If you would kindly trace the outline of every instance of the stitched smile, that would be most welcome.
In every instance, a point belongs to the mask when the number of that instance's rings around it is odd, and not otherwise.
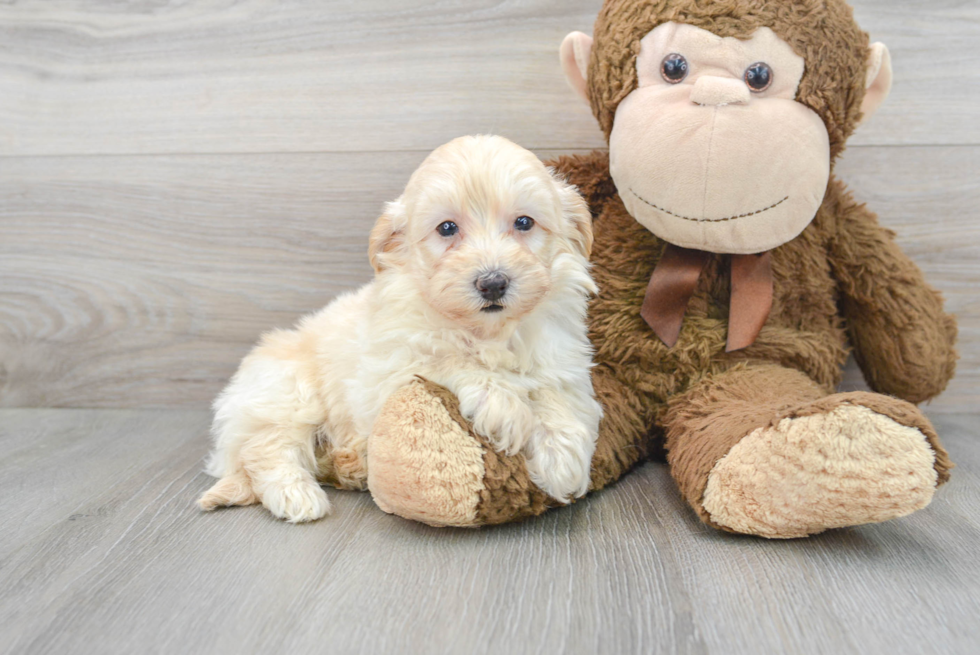
[[[786,202],[789,198],[788,196],[768,207],[758,210],[740,215],[717,219],[695,218],[680,215],[658,206],[650,202],[642,197],[631,188],[628,190],[637,198],[651,207],[667,214],[687,221],[696,222],[706,222],[710,223],[731,221],[760,214],[773,209]]]

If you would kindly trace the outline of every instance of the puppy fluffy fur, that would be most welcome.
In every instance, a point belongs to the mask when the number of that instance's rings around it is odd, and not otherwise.
[[[366,486],[367,438],[387,397],[418,375],[445,386],[459,397],[462,412],[500,451],[525,453],[532,479],[551,496],[564,502],[586,493],[601,412],[590,381],[591,350],[586,331],[587,300],[597,290],[587,270],[592,237],[589,209],[575,190],[554,176],[533,154],[498,136],[458,138],[434,151],[413,174],[401,198],[389,204],[371,233],[369,255],[377,277],[362,289],[340,297],[318,313],[303,319],[295,330],[271,332],[246,358],[215,404],[214,449],[206,471],[220,480],[198,501],[202,509],[261,502],[276,516],[295,522],[315,520],[329,512],[329,500],[317,480],[329,481],[342,488],[362,489]],[[476,286],[495,273],[508,280],[499,299]]]

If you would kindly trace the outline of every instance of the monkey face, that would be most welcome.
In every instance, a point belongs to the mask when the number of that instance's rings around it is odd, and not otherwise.
[[[610,138],[610,171],[627,209],[634,218],[659,237],[675,245],[720,253],[749,254],[770,250],[797,237],[813,219],[825,195],[830,171],[830,142],[825,124],[813,110],[794,100],[804,72],[804,61],[768,27],[759,28],[749,40],[720,37],[694,26],[666,22],[643,37],[637,63],[638,87],[618,105]]]

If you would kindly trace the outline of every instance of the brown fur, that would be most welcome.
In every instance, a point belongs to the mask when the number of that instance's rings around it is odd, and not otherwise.
[[[608,154],[563,157],[552,164],[585,194],[596,217],[593,274],[601,290],[590,309],[590,335],[597,353],[593,384],[605,411],[593,464],[592,490],[600,489],[619,478],[637,463],[666,449],[682,493],[705,521],[709,520],[699,501],[712,466],[743,436],[782,417],[806,415],[839,384],[846,356],[848,331],[860,350],[856,353],[874,389],[918,402],[941,393],[955,368],[955,320],[942,312],[941,297],[925,283],[919,270],[894,244],[892,234],[878,225],[875,215],[855,203],[839,181],[832,180],[819,215],[799,238],[773,251],[775,294],[772,313],[755,344],[740,352],[726,353],[729,282],[725,255],[714,255],[695,290],[678,343],[670,349],[654,336],[639,314],[646,286],[665,244],[633,219],[624,209],[608,171]],[[520,458],[506,458],[486,446],[487,480],[479,511],[481,523],[496,523],[538,514],[551,506],[528,479]],[[946,481],[951,464],[928,420],[910,404],[872,395],[859,403],[907,425],[921,429],[936,452],[940,482]],[[738,390],[741,406],[714,407],[715,415],[706,414],[705,393],[711,398],[726,379]],[[904,311],[894,309],[895,297],[904,300]],[[842,401],[830,395],[828,408]],[[446,407],[454,406],[455,399],[445,398]],[[880,355],[884,352],[902,353],[900,357]]]
[[[525,466],[523,455],[507,456],[494,450],[490,443],[474,431],[460,413],[457,400],[453,394],[440,386],[425,380],[424,386],[429,393],[440,401],[453,420],[467,428],[471,437],[480,443],[484,450],[485,484],[477,509],[477,525],[492,525],[516,521],[540,514],[559,504],[544,493],[531,481]],[[651,454],[644,445],[631,442],[629,437],[639,429],[643,429],[642,412],[634,411],[608,416],[600,426],[600,434],[592,464],[591,490],[600,489],[619,478],[640,461]],[[599,400],[605,405],[616,400],[632,398],[635,410],[640,408],[638,396],[620,385],[613,378],[597,372],[593,380]],[[632,425],[622,424],[623,420],[632,421]]]
[[[837,222],[828,244],[829,260],[839,287],[842,314],[848,325],[848,335],[854,347],[855,357],[873,389],[917,403],[926,401],[940,394],[955,373],[957,353],[954,347],[957,337],[957,325],[954,317],[943,312],[943,297],[927,284],[917,266],[909,260],[894,241],[895,234],[879,226],[875,215],[858,203],[839,185],[825,198],[823,211]]]
[[[935,467],[940,485],[947,481],[952,464],[930,423],[916,407],[902,400],[878,394],[859,392],[827,395],[809,378],[797,371],[776,366],[755,364],[736,368],[706,380],[670,400],[664,422],[667,429],[667,446],[672,473],[684,497],[706,523],[718,527],[704,508],[702,500],[709,473],[734,445],[757,428],[773,427],[785,418],[798,418],[827,413],[842,405],[859,405],[890,418],[900,424],[917,429],[924,434],[936,456]]]
[[[769,425],[794,407],[825,395],[818,385],[798,371],[771,365],[740,365],[725,373],[704,379],[685,392],[671,399],[664,417],[669,462],[674,477],[684,498],[693,506],[704,522],[714,525],[701,502],[709,474],[715,465],[737,443],[756,428]]]
[[[880,227],[874,214],[855,202],[842,183],[832,177],[817,217],[799,237],[772,251],[775,297],[769,318],[753,346],[734,353],[725,353],[730,287],[728,255],[712,255],[693,295],[677,345],[670,349],[654,336],[639,313],[648,282],[666,245],[629,215],[618,195],[608,170],[608,155],[597,152],[587,156],[561,158],[554,164],[585,196],[595,217],[594,274],[601,293],[591,306],[591,338],[596,350],[595,388],[606,410],[594,463],[593,488],[604,486],[663,443],[682,493],[707,522],[700,500],[711,468],[744,435],[793,411],[812,411],[839,384],[849,336],[858,361],[873,389],[918,403],[942,392],[955,370],[955,320],[943,312],[941,296],[928,286],[917,266],[894,244],[894,234]],[[607,0],[596,22],[588,82],[593,110],[608,139],[618,104],[637,87],[636,62],[640,40],[658,25],[673,20],[706,29],[720,36],[747,38],[760,26],[769,26],[808,62],[796,99],[821,116],[830,136],[832,161],[839,155],[859,120],[867,73],[868,37],[854,24],[851,8],[841,0],[770,1],[721,0],[708,4],[694,0]],[[928,420],[908,403],[867,394],[858,402],[905,425],[920,428],[934,448],[940,483],[948,479],[949,460]],[[847,400],[831,395],[825,409]]]
[[[490,525],[515,521],[539,514],[559,503],[552,500],[531,481],[525,466],[523,455],[507,456],[496,452],[488,440],[476,433],[460,413],[458,400],[450,391],[429,381],[424,381],[425,389],[433,396],[439,399],[445,409],[454,421],[468,428],[470,436],[483,446],[485,472],[484,485],[477,508],[477,525]]]
[[[608,139],[611,132],[616,108],[637,86],[636,60],[641,39],[660,24],[673,21],[705,29],[721,37],[749,38],[758,27],[768,26],[806,60],[807,67],[796,100],[812,109],[823,118],[829,132],[833,159],[839,155],[861,117],[860,110],[865,91],[866,61],[870,39],[853,21],[851,6],[842,0],[800,0],[792,2],[774,2],[770,0],[714,0],[708,4],[700,0],[606,0],[594,26],[595,45],[592,51],[588,77],[588,90],[594,113]]]
[[[955,320],[943,312],[941,296],[927,285],[917,267],[894,245],[892,233],[879,226],[875,215],[853,201],[841,182],[832,178],[825,201],[813,223],[798,238],[772,251],[775,294],[772,312],[754,345],[741,351],[725,353],[730,278],[725,255],[713,255],[691,300],[678,343],[670,349],[654,336],[639,314],[646,287],[665,244],[628,215],[618,196],[610,191],[607,154],[560,158],[555,166],[589,194],[596,217],[593,273],[601,292],[590,308],[591,338],[596,350],[596,393],[614,383],[600,380],[605,374],[618,381],[618,392],[602,395],[605,416],[600,435],[614,422],[625,446],[615,452],[653,452],[663,427],[668,426],[667,450],[690,438],[692,450],[670,455],[669,462],[684,464],[672,469],[684,495],[707,521],[698,501],[712,466],[738,439],[797,404],[829,395],[838,384],[847,354],[848,332],[857,348],[856,356],[874,389],[918,402],[941,393],[955,368]],[[753,384],[751,371],[765,371],[764,376],[786,384],[786,395],[747,409],[749,416],[719,410],[714,416],[687,417],[690,391],[728,370],[737,387]],[[887,415],[906,425],[921,426],[937,453],[937,470],[945,470],[948,460],[927,420],[918,413],[914,423],[901,420],[910,406],[903,402],[901,409],[889,404]],[[611,460],[598,448],[593,467],[606,468]]]
[[[827,410],[840,402],[855,402],[921,430],[934,448],[940,483],[948,479],[949,460],[928,420],[908,403],[871,394],[855,397],[829,396],[839,382],[849,339],[872,389],[918,403],[943,391],[955,368],[955,320],[943,312],[941,296],[927,284],[918,268],[894,243],[894,236],[832,176],[816,218],[799,237],[772,251],[775,296],[770,316],[753,346],[734,353],[725,353],[730,286],[728,256],[713,254],[694,292],[677,345],[670,349],[654,336],[640,314],[645,290],[666,245],[628,214],[610,177],[606,153],[586,156],[560,158],[554,165],[585,195],[595,218],[594,274],[601,293],[591,306],[591,338],[596,351],[595,385],[606,411],[594,464],[595,470],[610,470],[609,480],[596,480],[601,487],[644,453],[654,452],[664,429],[671,468],[685,497],[705,520],[709,520],[699,501],[712,466],[749,431],[793,412]],[[822,117],[830,137],[832,161],[839,155],[859,120],[867,73],[868,37],[854,24],[851,8],[841,0],[770,1],[766,0],[647,0],[607,0],[596,22],[588,82],[593,110],[608,139],[618,104],[637,87],[636,62],[640,40],[658,25],[673,20],[706,29],[720,36],[747,38],[760,26],[768,26],[807,61],[796,99]]]
[[[693,296],[678,343],[669,349],[655,336],[639,314],[646,286],[665,244],[633,219],[623,207],[608,172],[608,154],[562,157],[552,164],[585,194],[596,217],[593,274],[601,291],[590,307],[590,336],[596,351],[593,384],[605,411],[593,464],[592,491],[602,488],[665,447],[681,492],[705,521],[711,523],[700,502],[709,471],[734,444],[751,431],[790,416],[804,416],[852,401],[924,432],[935,452],[940,483],[947,481],[952,464],[928,420],[910,403],[876,394],[831,395],[840,380],[850,334],[869,382],[876,390],[918,402],[941,393],[955,369],[955,320],[942,311],[942,297],[927,285],[917,267],[895,246],[892,233],[878,226],[876,215],[854,202],[839,181],[831,180],[825,202],[813,223],[798,238],[773,251],[775,294],[771,315],[754,345],[741,351],[726,354],[729,283],[725,255],[713,255]],[[504,457],[485,444],[486,486],[478,512],[481,523],[499,523],[538,514],[554,505],[528,480],[521,457]],[[442,389],[446,407],[455,407],[455,399]]]
[[[956,323],[943,309],[941,296],[926,283],[919,268],[894,244],[894,234],[880,226],[875,215],[854,200],[841,182],[831,176],[824,200],[812,223],[796,238],[772,251],[774,297],[771,313],[753,346],[726,354],[730,294],[729,255],[711,255],[693,295],[676,346],[667,348],[639,315],[648,283],[666,245],[627,213],[609,173],[608,153],[597,153],[560,158],[552,165],[584,194],[594,218],[593,274],[601,292],[590,307],[590,337],[596,351],[593,384],[605,411],[593,464],[592,489],[599,489],[617,479],[638,462],[666,448],[671,469],[683,495],[706,523],[712,521],[701,501],[711,470],[737,442],[757,428],[769,426],[783,418],[809,416],[846,404],[860,405],[923,433],[933,449],[939,484],[946,481],[951,463],[928,420],[912,405],[940,394],[954,373]],[[861,117],[867,69],[868,38],[854,23],[850,7],[841,0],[714,0],[607,0],[597,21],[587,84],[594,112],[608,139],[617,106],[637,85],[635,64],[641,38],[658,25],[674,19],[725,36],[746,38],[760,26],[769,26],[807,61],[797,99],[821,116],[830,136],[832,164]],[[519,458],[502,457],[485,445],[487,478],[479,515],[488,523],[542,512],[551,504],[529,492]],[[849,351],[848,341],[875,394],[833,394]]]

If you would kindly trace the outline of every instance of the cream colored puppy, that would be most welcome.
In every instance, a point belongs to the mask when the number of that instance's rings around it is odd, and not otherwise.
[[[524,452],[532,479],[551,496],[564,502],[587,492],[601,409],[593,394],[590,377],[591,353],[585,322],[588,297],[597,290],[587,270],[592,239],[591,218],[585,202],[573,188],[553,176],[533,154],[499,136],[461,137],[435,150],[413,174],[401,198],[389,204],[371,233],[369,253],[377,277],[358,291],[340,297],[318,313],[303,319],[295,330],[267,333],[215,402],[214,449],[206,471],[221,479],[198,501],[203,509],[261,502],[276,516],[295,522],[319,519],[329,511],[329,502],[317,479],[345,488],[365,488],[368,437],[381,408],[390,395],[419,375],[448,388],[459,398],[462,412],[500,452]]]

